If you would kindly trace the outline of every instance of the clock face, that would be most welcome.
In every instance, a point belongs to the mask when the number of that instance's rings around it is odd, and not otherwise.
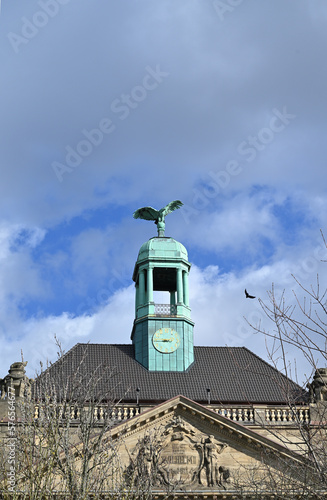
[[[170,353],[175,351],[178,347],[180,343],[180,339],[177,332],[171,328],[161,328],[154,333],[152,341],[154,346],[159,352],[164,353]]]

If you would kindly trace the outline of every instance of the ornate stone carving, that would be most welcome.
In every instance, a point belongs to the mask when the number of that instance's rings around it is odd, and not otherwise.
[[[30,398],[30,385],[34,380],[28,378],[25,374],[25,366],[27,365],[27,361],[25,362],[16,362],[10,365],[9,373],[2,379],[0,379],[1,395],[1,399],[4,399],[7,394],[9,387],[14,392],[16,397],[22,397],[25,395]]]
[[[205,468],[207,485],[210,486],[218,485],[223,486],[223,471],[225,471],[226,480],[229,478],[229,472],[227,476],[227,470],[219,464],[219,459],[218,455],[222,453],[227,446],[227,444],[223,444],[216,441],[215,440],[213,435],[209,435],[209,437],[204,441],[203,446],[203,468]],[[200,480],[201,482],[201,475]]]
[[[230,472],[223,464],[219,456],[228,445],[216,440],[213,435],[207,435],[195,431],[191,425],[179,416],[174,416],[161,430],[155,444],[148,436],[144,437],[141,443],[133,450],[130,462],[126,472],[131,477],[135,477],[135,474],[154,478],[153,483],[180,488],[184,486],[220,487],[224,489],[231,480]]]
[[[179,416],[174,416],[172,420],[166,427],[163,433],[166,436],[172,434],[171,437],[171,441],[178,440],[183,440],[185,436],[185,435],[190,434],[194,436],[195,432],[192,426],[191,426],[187,423]]]
[[[310,402],[315,403],[321,401],[327,401],[327,368],[320,368],[317,369],[313,378],[313,381],[309,384],[307,386],[309,390]]]

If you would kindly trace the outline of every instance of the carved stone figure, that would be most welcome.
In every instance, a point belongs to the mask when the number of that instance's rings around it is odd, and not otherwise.
[[[25,366],[27,365],[27,361],[25,362],[16,362],[10,365],[9,373],[2,379],[0,379],[1,395],[1,399],[4,399],[10,389],[14,393],[16,397],[22,397],[25,395],[30,398],[31,388],[31,382],[33,382],[33,379],[29,379],[25,374]]]
[[[176,200],[171,202],[161,209],[157,210],[151,207],[146,207],[140,208],[133,213],[133,217],[136,219],[138,218],[148,220],[153,220],[157,226],[158,234],[159,237],[164,237],[165,225],[165,219],[166,215],[167,215],[175,210],[180,208],[184,204],[180,201]]]
[[[221,474],[219,470],[220,469],[218,461],[219,459],[218,455],[222,453],[222,451],[228,446],[225,444],[215,443],[214,436],[210,435],[204,442],[204,467],[206,471],[207,485],[212,486],[216,484],[218,485],[222,484],[221,481]]]
[[[320,368],[316,370],[312,383],[307,385],[309,391],[310,403],[316,403],[320,401],[327,401],[327,368]]]
[[[125,470],[126,477],[129,478],[129,484],[136,483],[140,478],[145,481],[150,481],[156,482],[156,476],[158,456],[161,449],[160,439],[154,440],[149,435],[145,435],[138,443],[131,455],[130,463]]]
[[[195,435],[195,432],[193,428],[188,424],[179,416],[175,416],[172,421],[171,424],[168,425],[163,434],[168,435],[172,433],[171,440],[171,441],[178,440],[182,441],[187,434]]]
[[[218,484],[223,486],[224,488],[225,486],[224,482],[225,483],[227,483],[231,482],[231,477],[230,470],[227,468],[223,466],[220,466],[219,469],[219,482]]]
[[[226,488],[226,484],[231,481],[229,469],[222,465],[219,456],[228,445],[217,441],[213,435],[206,435],[195,431],[194,427],[178,414],[172,418],[163,426],[154,440],[147,436],[142,439],[131,453],[130,463],[125,472],[132,482],[140,478],[146,481],[151,478],[152,484],[169,486],[176,488],[190,487],[192,485],[196,487],[210,488],[214,486],[220,488]]]

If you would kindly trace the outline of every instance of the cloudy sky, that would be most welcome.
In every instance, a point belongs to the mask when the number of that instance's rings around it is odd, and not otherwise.
[[[273,282],[278,293],[284,289],[292,302],[292,272],[306,284],[313,282],[319,271],[322,285],[327,275],[322,260],[325,256],[319,230],[326,229],[326,172],[327,4],[325,0],[102,0],[2,0],[0,20],[1,89],[0,98],[1,190],[0,201],[0,375],[4,377],[11,363],[20,359],[22,348],[31,377],[41,360],[56,360],[55,333],[66,350],[78,342],[129,343],[134,313],[133,267],[141,244],[157,233],[154,223],[132,219],[133,210],[146,205],[160,208],[174,199],[182,200],[185,207],[166,218],[166,234],[184,243],[191,261],[190,296],[197,345],[244,345],[268,360],[264,338],[254,334],[245,321],[244,316],[251,322],[265,321],[258,300],[245,300],[244,288],[265,301]],[[289,349],[290,360],[296,357],[301,381],[309,369],[298,354]]]

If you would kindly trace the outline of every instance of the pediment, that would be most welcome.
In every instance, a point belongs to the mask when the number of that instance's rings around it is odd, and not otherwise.
[[[182,396],[178,396],[116,426],[112,431],[111,437],[121,442],[121,455],[125,461],[126,471],[137,463],[142,463],[142,474],[147,475],[154,459],[150,457],[150,450],[158,449],[156,453],[158,480],[158,489],[162,485],[188,488],[211,489],[226,491],[232,488],[241,470],[254,470],[259,474],[268,462],[270,469],[279,472],[292,471],[291,463],[297,469],[309,465],[305,458],[270,439],[201,405]],[[138,454],[143,458],[140,462]]]

